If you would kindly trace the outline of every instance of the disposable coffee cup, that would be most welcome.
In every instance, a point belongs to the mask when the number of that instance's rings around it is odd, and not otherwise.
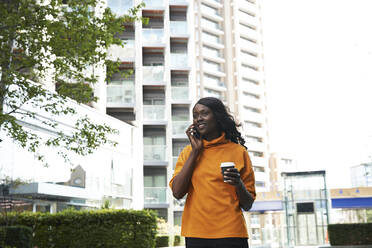
[[[224,173],[227,169],[231,168],[235,168],[235,166],[234,162],[223,162],[223,164],[222,162],[220,166],[221,168],[222,175],[224,178]],[[225,183],[225,180],[224,181]]]

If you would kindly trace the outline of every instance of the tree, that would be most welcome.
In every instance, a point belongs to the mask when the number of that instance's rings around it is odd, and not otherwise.
[[[5,134],[22,147],[35,154],[38,159],[47,165],[44,155],[39,152],[41,146],[59,147],[59,153],[68,161],[67,152],[72,151],[80,155],[85,155],[91,153],[100,146],[108,143],[115,145],[116,141],[111,141],[107,136],[117,131],[108,126],[93,123],[88,117],[79,118],[74,125],[74,130],[70,133],[58,132],[57,136],[46,139],[42,139],[33,131],[24,127],[21,122],[32,120],[36,120],[39,113],[46,113],[52,117],[47,120],[40,121],[41,125],[47,126],[54,129],[58,128],[58,122],[54,119],[77,114],[74,109],[66,105],[68,96],[80,103],[87,103],[98,100],[92,95],[92,87],[97,80],[94,70],[97,66],[107,66],[107,75],[111,76],[113,72],[118,72],[119,61],[108,61],[107,56],[107,49],[113,44],[123,46],[122,42],[116,35],[124,30],[124,23],[142,20],[137,14],[143,4],[136,6],[130,10],[128,15],[118,17],[109,10],[101,0],[0,0],[0,133]],[[57,92],[47,90],[45,83],[56,85]]]

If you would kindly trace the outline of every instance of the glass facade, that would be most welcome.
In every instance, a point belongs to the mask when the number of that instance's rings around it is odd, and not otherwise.
[[[284,203],[286,215],[286,220],[287,242],[288,246],[299,246],[324,244],[326,241],[327,226],[329,222],[328,207],[328,196],[325,177],[325,171],[304,172],[282,173],[284,184]]]

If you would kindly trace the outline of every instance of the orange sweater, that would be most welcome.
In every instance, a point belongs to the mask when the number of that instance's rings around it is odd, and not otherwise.
[[[239,203],[234,186],[224,183],[220,167],[220,162],[234,162],[248,191],[252,194],[254,199],[256,195],[254,174],[249,156],[244,147],[225,139],[225,134],[216,139],[211,141],[203,140],[203,150],[197,161],[191,180],[191,184],[189,188],[182,218],[182,222],[181,235],[187,237],[210,238],[243,237],[248,237],[247,229],[241,208],[239,207]],[[180,172],[192,149],[190,144],[180,154],[177,162],[174,174],[169,184],[171,188],[175,176]]]

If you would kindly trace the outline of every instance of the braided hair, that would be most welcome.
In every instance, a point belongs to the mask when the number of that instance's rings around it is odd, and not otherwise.
[[[241,145],[246,149],[248,148],[244,145],[245,141],[241,134],[237,129],[241,124],[236,123],[234,117],[229,113],[228,108],[224,105],[220,99],[213,97],[206,97],[198,100],[196,104],[200,104],[206,106],[211,109],[217,122],[219,129],[225,133],[225,138],[237,144]]]

